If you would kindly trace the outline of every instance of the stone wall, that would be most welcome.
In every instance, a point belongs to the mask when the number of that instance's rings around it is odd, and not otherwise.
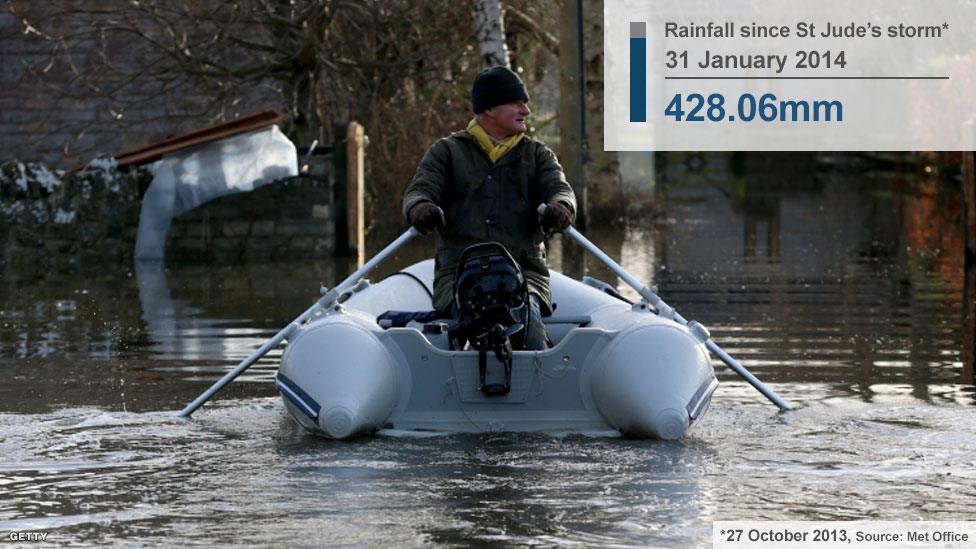
[[[131,260],[141,205],[140,198],[151,178],[145,170],[131,170],[121,174],[112,159],[96,159],[82,172],[65,172],[51,169],[39,164],[12,161],[0,164],[0,271],[35,272],[40,275],[48,271],[68,269],[86,264],[93,265]]]
[[[144,168],[120,172],[112,159],[95,160],[82,172],[68,172],[51,169],[39,164],[11,161],[0,164],[0,274],[13,273],[23,276],[43,276],[48,272],[103,265],[128,265],[133,261],[142,198],[151,181],[151,175]],[[199,263],[227,263],[296,260],[330,257],[335,249],[334,171],[331,156],[322,156],[313,161],[312,175],[290,178],[269,183],[253,191],[221,197],[175,218],[167,237],[166,262]]]
[[[335,248],[335,233],[332,191],[326,178],[296,177],[267,184],[251,192],[230,195],[207,203],[175,218],[167,237],[166,250],[166,261],[187,262],[254,262],[319,258],[331,256]]]

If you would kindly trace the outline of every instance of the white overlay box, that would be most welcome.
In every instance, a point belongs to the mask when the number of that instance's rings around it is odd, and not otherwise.
[[[811,2],[795,0],[609,0],[605,1],[604,84],[605,149],[622,151],[685,150],[719,151],[838,150],[965,150],[973,136],[964,135],[964,124],[976,117],[976,3],[965,0],[822,0]]]

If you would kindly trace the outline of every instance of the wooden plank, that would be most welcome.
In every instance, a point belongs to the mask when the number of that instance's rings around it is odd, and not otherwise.
[[[285,121],[288,117],[272,109],[266,110],[251,114],[196,130],[136,149],[124,152],[114,157],[120,166],[128,166],[144,164],[158,160],[164,155],[234,136],[262,129]]]
[[[363,126],[354,121],[348,124],[346,136],[346,195],[348,248],[356,257],[357,266],[361,267],[365,260],[365,235],[364,161],[365,135]]]
[[[346,257],[350,255],[349,244],[350,238],[349,231],[350,223],[348,219],[348,200],[347,196],[348,188],[348,148],[344,142],[349,129],[347,124],[335,124],[333,128],[334,142],[332,159],[334,175],[332,187],[333,191],[333,217],[335,237],[334,255],[338,257]]]

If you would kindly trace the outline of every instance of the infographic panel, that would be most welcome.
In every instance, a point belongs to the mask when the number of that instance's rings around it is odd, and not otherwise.
[[[794,150],[973,150],[976,115],[976,3],[968,0],[819,0],[815,2],[792,0],[607,0],[605,7],[604,105],[606,150],[635,151],[672,150],[757,151]]]

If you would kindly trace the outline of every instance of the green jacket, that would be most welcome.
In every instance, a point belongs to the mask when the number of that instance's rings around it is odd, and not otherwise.
[[[409,210],[418,203],[428,201],[440,206],[445,213],[446,227],[437,229],[433,306],[440,311],[448,312],[453,298],[453,282],[458,259],[464,248],[478,242],[497,241],[504,245],[519,263],[531,291],[542,297],[543,314],[551,314],[551,297],[545,246],[545,235],[541,229],[537,206],[557,200],[576,210],[575,196],[554,153],[543,143],[526,136],[514,148],[492,165],[487,154],[465,129],[439,140],[429,148],[420,163],[403,199],[403,216],[407,217]]]

